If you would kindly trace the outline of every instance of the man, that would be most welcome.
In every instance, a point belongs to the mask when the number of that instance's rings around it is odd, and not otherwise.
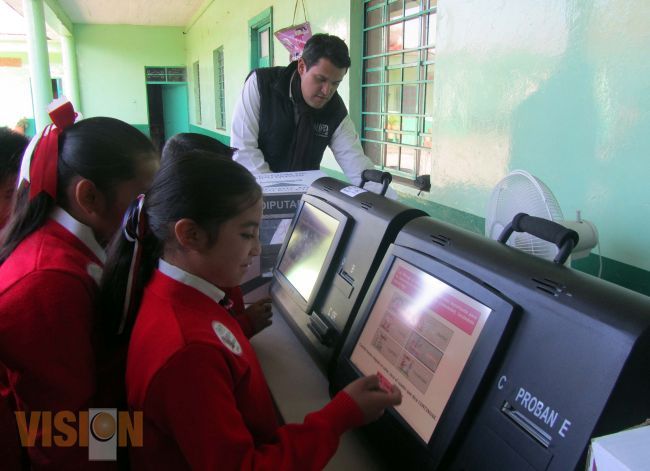
[[[362,170],[373,168],[373,164],[364,153],[358,136],[344,103],[336,91],[351,64],[347,46],[339,37],[326,34],[316,34],[307,41],[301,58],[285,67],[258,68],[249,75],[234,110],[231,131],[231,146],[237,149],[233,159],[254,173],[298,171],[319,169],[325,148],[329,146],[342,170],[354,184],[360,184]],[[379,185],[368,184],[375,190]]]

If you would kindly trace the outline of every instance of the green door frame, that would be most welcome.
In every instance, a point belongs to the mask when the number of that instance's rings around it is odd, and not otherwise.
[[[273,34],[272,7],[269,7],[248,21],[250,42],[251,47],[250,52],[250,66],[251,70],[261,67],[266,67],[273,66]],[[268,58],[260,56],[261,47],[260,38],[262,34],[268,30]]]

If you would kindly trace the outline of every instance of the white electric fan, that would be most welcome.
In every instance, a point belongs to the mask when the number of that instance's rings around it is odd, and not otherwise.
[[[504,229],[513,219],[516,214],[521,213],[553,221],[577,232],[580,240],[571,252],[571,258],[575,259],[585,257],[598,242],[598,234],[596,228],[591,222],[581,219],[579,210],[575,221],[565,220],[558,202],[549,188],[541,181],[526,171],[520,170],[514,170],[501,180],[493,190],[487,210],[485,226],[486,236],[497,240]],[[553,260],[558,252],[556,245],[524,232],[514,232],[508,240],[507,244],[523,251],[545,259]]]

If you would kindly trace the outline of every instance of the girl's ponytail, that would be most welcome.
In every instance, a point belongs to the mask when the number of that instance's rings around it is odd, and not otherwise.
[[[100,312],[99,333],[110,343],[121,343],[121,339],[127,342],[142,295],[143,289],[155,269],[162,245],[149,229],[145,208],[145,195],[140,195],[131,204],[125,213],[121,230],[116,233],[108,249],[108,255],[100,285],[100,291],[98,299]]]

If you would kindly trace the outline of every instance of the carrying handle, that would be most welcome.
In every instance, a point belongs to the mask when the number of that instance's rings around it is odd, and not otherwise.
[[[579,236],[577,232],[550,220],[532,216],[525,213],[518,213],[508,225],[504,229],[498,238],[498,242],[505,244],[513,232],[525,232],[544,240],[555,244],[559,250],[553,262],[559,264],[564,264],[574,247],[578,244]]]
[[[366,182],[370,181],[383,184],[383,186],[380,194],[383,196],[385,195],[389,185],[392,181],[392,174],[388,172],[383,172],[379,170],[371,169],[365,169],[361,174],[361,181],[359,187],[363,188]]]

